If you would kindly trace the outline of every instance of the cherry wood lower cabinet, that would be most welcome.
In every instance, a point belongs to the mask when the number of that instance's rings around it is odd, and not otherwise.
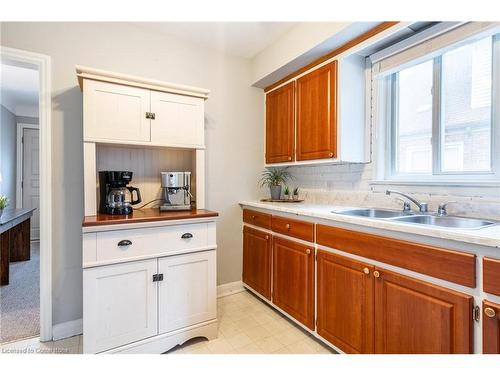
[[[271,299],[271,265],[272,243],[272,236],[268,233],[245,226],[243,230],[243,271],[242,278],[243,282],[269,300]]]
[[[500,304],[496,304],[485,300],[483,303],[483,314],[482,318],[483,330],[483,354],[500,354]]]
[[[374,280],[373,275],[374,267],[357,261],[320,250],[317,255],[317,333],[346,353],[374,353]]]
[[[314,246],[309,246],[299,243],[278,237],[273,237],[273,285],[272,300],[274,304],[289,314],[310,329],[314,330]]]
[[[472,309],[473,297],[385,270],[376,269],[375,277],[375,304],[375,352],[387,354],[444,354],[473,353],[472,336]]]

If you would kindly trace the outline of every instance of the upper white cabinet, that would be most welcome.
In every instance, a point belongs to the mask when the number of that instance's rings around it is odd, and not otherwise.
[[[151,91],[151,112],[156,119],[151,120],[151,139],[153,143],[172,144],[189,147],[203,147],[204,143],[204,100],[199,98],[184,96],[161,92]]]
[[[204,149],[204,101],[208,96],[208,90],[111,72],[77,66],[77,75],[83,92],[84,136],[84,142],[129,144],[136,145]]]
[[[150,142],[151,138],[150,133],[150,120],[145,116],[150,110],[150,91],[145,89],[120,85],[104,82],[90,80],[86,80],[84,84],[83,99],[84,97],[84,140],[121,141]]]

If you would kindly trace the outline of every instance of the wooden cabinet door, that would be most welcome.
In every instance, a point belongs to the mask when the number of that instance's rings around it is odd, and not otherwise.
[[[244,283],[269,300],[271,299],[271,264],[272,244],[271,235],[265,232],[261,231],[245,226],[243,232],[243,270],[242,279]]]
[[[374,345],[374,279],[373,274],[374,266],[320,250],[317,256],[317,333],[346,353],[373,353]]]
[[[500,304],[496,304],[485,300],[483,303],[483,312],[482,316],[483,332],[483,354],[500,354]]]
[[[266,95],[266,163],[288,162],[294,160],[294,144],[295,140],[294,127],[294,119],[295,115],[294,102],[294,88],[295,82],[290,83],[271,92]]]
[[[375,274],[381,275],[375,278],[375,352],[386,354],[435,354],[472,353],[472,307],[473,297],[386,270],[376,269]]]
[[[149,337],[157,335],[157,282],[153,282],[153,276],[157,270],[157,259],[140,261],[83,269],[83,309],[84,353],[97,353]]]
[[[314,247],[305,245],[278,237],[273,237],[273,283],[272,300],[274,304],[289,314],[310,329],[314,330]]]
[[[185,147],[204,147],[204,100],[205,99],[162,92],[151,91],[151,112],[155,114],[155,119],[151,120],[151,140],[152,144]]]
[[[337,107],[337,62],[335,61],[327,65],[317,69],[297,80],[297,139],[296,143],[297,151],[297,160],[307,160],[333,158],[337,157]]]
[[[146,112],[150,111],[150,91],[145,89],[91,80],[86,79],[84,83],[83,107],[84,113],[84,140],[146,142],[150,142],[150,120],[146,118]]]
[[[163,276],[163,280],[159,281],[159,298],[158,302],[159,320],[159,335],[216,318],[216,250],[207,251],[160,258],[158,262],[158,273]]]

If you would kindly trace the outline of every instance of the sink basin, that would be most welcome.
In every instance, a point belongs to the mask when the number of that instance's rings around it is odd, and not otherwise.
[[[332,213],[347,215],[353,216],[373,218],[390,218],[412,216],[413,214],[411,213],[400,211],[380,209],[362,208],[357,208],[355,209],[351,209],[332,211]]]
[[[392,218],[391,221],[395,221],[409,223],[443,227],[463,229],[480,229],[489,226],[497,224],[497,222],[479,219],[468,218],[448,216],[415,215],[413,216]]]

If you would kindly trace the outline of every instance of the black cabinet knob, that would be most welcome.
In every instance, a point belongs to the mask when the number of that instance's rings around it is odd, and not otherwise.
[[[193,237],[193,234],[189,233],[185,233],[180,237],[183,239],[188,239]]]

